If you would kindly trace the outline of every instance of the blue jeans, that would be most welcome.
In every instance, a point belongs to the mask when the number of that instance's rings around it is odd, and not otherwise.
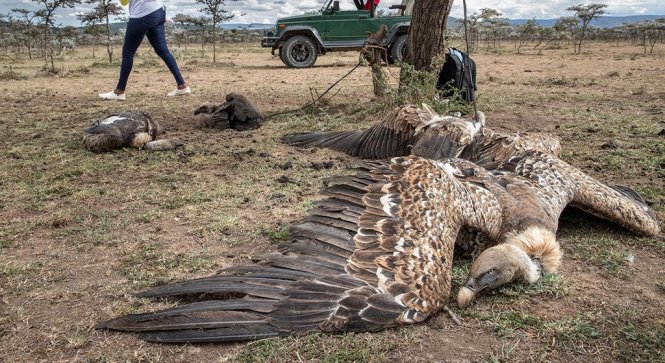
[[[178,85],[184,85],[185,82],[179,70],[175,59],[169,51],[166,42],[164,26],[165,20],[165,9],[161,8],[141,18],[130,18],[128,23],[123,46],[122,55],[122,61],[119,79],[117,89],[124,91],[133,66],[134,55],[146,35],[149,41],[157,55],[163,60],[173,75]]]

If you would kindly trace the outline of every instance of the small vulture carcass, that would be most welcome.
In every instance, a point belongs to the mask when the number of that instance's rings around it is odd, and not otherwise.
[[[560,152],[560,144],[557,138],[546,134],[534,133],[524,133],[506,134],[495,132],[485,126],[485,115],[480,111],[477,118],[469,120],[464,118],[439,115],[424,103],[421,108],[411,105],[404,106],[397,108],[385,118],[366,130],[358,130],[331,132],[298,134],[283,136],[282,141],[290,145],[302,147],[326,147],[365,159],[382,159],[399,156],[415,155],[432,159],[440,159],[456,157],[474,161],[500,161],[521,151],[534,150],[558,156]]]
[[[194,111],[194,115],[200,115],[200,122],[203,127],[222,129],[233,129],[237,131],[246,131],[256,129],[262,126],[265,121],[255,106],[244,96],[238,93],[229,93],[226,97],[226,102],[217,106],[211,105],[205,105],[201,106]]]
[[[96,121],[89,127],[84,130],[85,134],[83,140],[85,147],[89,150],[95,153],[105,152],[126,147],[142,148],[148,150],[171,150],[183,144],[177,141],[168,139],[158,140],[155,139],[162,133],[160,126],[151,116],[144,112],[121,112],[121,113],[110,115],[102,119]]]

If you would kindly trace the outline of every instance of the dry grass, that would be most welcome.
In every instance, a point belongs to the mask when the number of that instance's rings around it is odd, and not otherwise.
[[[295,107],[310,99],[310,87],[321,91],[356,64],[356,53],[325,55],[313,70],[286,69],[265,50],[255,47],[224,48],[217,64],[210,64],[198,49],[185,52],[178,59],[194,95],[173,100],[164,97],[174,83],[163,66],[143,48],[130,79],[126,103],[102,102],[95,95],[113,88],[119,65],[108,65],[81,49],[56,63],[64,67],[56,76],[41,75],[37,61],[0,66],[5,94],[0,119],[0,334],[0,361],[261,361],[265,360],[366,361],[502,360],[507,361],[665,361],[664,238],[641,239],[582,213],[564,213],[559,236],[567,252],[560,275],[552,275],[535,286],[511,286],[479,300],[464,316],[464,325],[458,328],[442,316],[431,324],[372,334],[273,339],[248,345],[161,345],[141,343],[132,336],[92,330],[95,322],[123,313],[146,311],[172,302],[153,303],[134,298],[131,293],[151,284],[211,274],[219,269],[257,256],[288,236],[285,226],[300,218],[314,199],[326,176],[340,174],[357,160],[325,150],[313,152],[285,147],[277,141],[286,132],[364,127],[389,110],[371,98],[369,71],[361,68],[340,84],[340,91],[325,108],[303,115],[286,115],[273,119],[263,128],[246,134],[197,130],[191,111],[202,102],[221,100],[228,91],[243,92],[267,113]],[[571,55],[567,50],[545,51],[546,55],[477,54],[480,102],[491,126],[509,130],[553,132],[563,139],[564,159],[608,183],[627,185],[640,191],[662,219],[665,208],[665,138],[657,133],[665,127],[663,49],[649,56],[639,55],[640,49],[595,45],[587,54]],[[185,140],[186,147],[170,153],[148,153],[130,149],[96,156],[83,150],[81,143],[82,129],[99,116],[124,109],[149,111],[168,131],[168,135]],[[616,150],[600,148],[611,139],[619,146]],[[465,263],[456,267],[456,276],[464,275]]]

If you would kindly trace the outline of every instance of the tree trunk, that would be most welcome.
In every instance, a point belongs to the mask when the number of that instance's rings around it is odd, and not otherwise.
[[[216,63],[216,23],[213,23],[212,34],[213,52],[213,63]]]
[[[444,32],[446,27],[447,19],[450,12],[453,0],[430,0],[428,1],[415,1],[414,4],[405,57],[405,63],[413,65],[416,70],[424,70],[430,68],[433,57],[438,54],[445,46]]]
[[[113,63],[112,62],[113,48],[112,50],[111,43],[110,31],[109,16],[107,12],[106,18],[107,38],[107,51],[109,59],[109,64]]]
[[[387,28],[386,25],[382,25],[379,31],[373,34],[369,34],[365,45],[361,51],[361,53],[370,65],[372,75],[374,96],[381,98],[385,96],[387,85],[385,74],[382,67],[382,55],[384,54],[384,50],[381,46],[384,38],[387,32]]]

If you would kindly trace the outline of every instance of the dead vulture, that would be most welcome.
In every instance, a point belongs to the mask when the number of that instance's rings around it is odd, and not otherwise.
[[[96,153],[109,151],[126,147],[130,147],[141,148],[145,144],[153,140],[160,135],[161,129],[158,123],[149,115],[143,112],[120,112],[122,113],[110,115],[100,120],[94,121],[92,125],[85,130],[85,135],[83,139],[85,147],[91,151]]]
[[[245,131],[255,129],[261,127],[264,122],[263,118],[254,105],[244,96],[238,93],[229,93],[226,97],[226,102],[217,106],[211,105],[204,105],[198,108],[194,112],[195,115],[200,115],[200,122],[203,127],[211,128],[224,129],[230,128],[239,131]]]
[[[323,193],[326,197],[298,224],[290,228],[291,241],[278,247],[279,252],[266,256],[262,263],[228,268],[219,275],[154,287],[138,295],[147,298],[186,296],[190,302],[167,310],[122,316],[99,324],[98,328],[135,332],[144,340],[169,343],[242,341],[310,332],[374,331],[404,324],[419,323],[443,309],[450,296],[453,248],[459,242],[458,233],[463,227],[479,231],[496,246],[485,250],[471,268],[471,276],[458,297],[459,305],[466,306],[475,293],[517,279],[536,281],[542,272],[556,269],[562,255],[555,237],[559,214],[565,205],[572,203],[643,234],[656,234],[659,229],[652,212],[629,192],[609,188],[555,157],[538,152],[528,151],[512,157],[495,170],[489,171],[467,160],[455,159],[434,160],[412,156],[364,164],[355,175],[333,178]]]
[[[439,115],[424,103],[421,108],[411,105],[403,106],[396,109],[384,119],[376,123],[370,129],[319,133],[308,133],[283,136],[282,141],[293,146],[306,147],[326,147],[365,159],[383,159],[398,156],[415,155],[433,159],[456,157],[474,161],[482,160],[486,162],[503,160],[508,156],[524,150],[535,150],[558,156],[560,152],[560,145],[558,139],[550,135],[534,133],[530,134],[526,133],[506,134],[494,132],[485,127],[485,114],[479,113],[477,120]]]

